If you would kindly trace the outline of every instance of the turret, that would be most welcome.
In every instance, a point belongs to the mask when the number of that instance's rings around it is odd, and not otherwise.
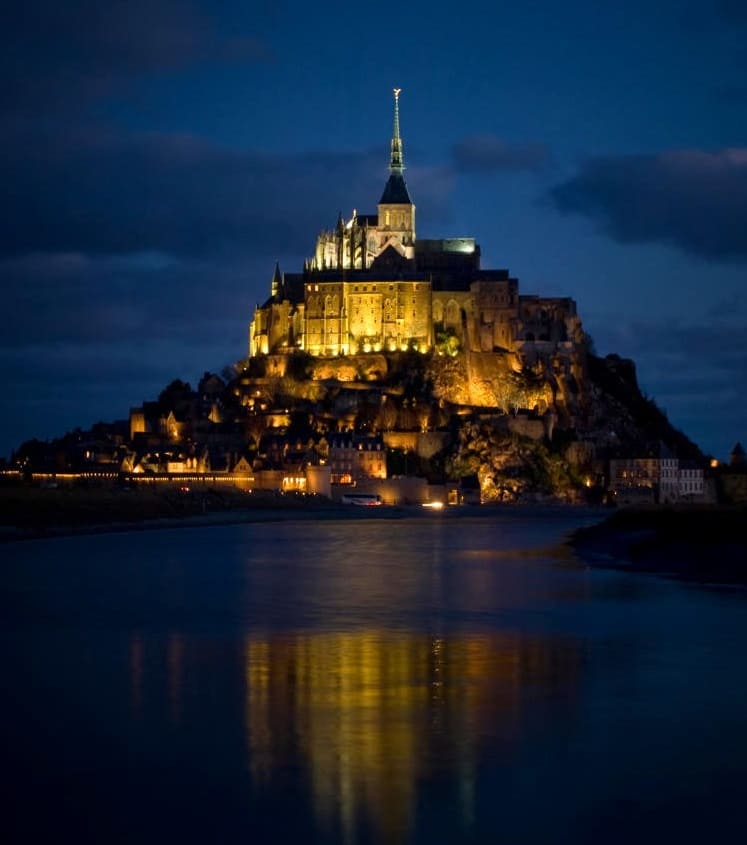
[[[279,268],[279,263],[277,260],[271,282],[271,297],[274,299],[280,298],[282,290],[282,275]]]

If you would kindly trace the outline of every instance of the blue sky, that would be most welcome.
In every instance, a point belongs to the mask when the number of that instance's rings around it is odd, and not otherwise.
[[[0,270],[6,317],[0,348],[4,378],[0,455],[30,436],[48,438],[101,419],[126,418],[129,407],[153,396],[175,376],[195,382],[205,369],[216,370],[245,354],[247,326],[255,303],[265,297],[275,259],[287,270],[299,270],[321,227],[333,224],[339,211],[373,211],[386,176],[392,86],[402,87],[401,117],[408,185],[417,207],[419,236],[477,236],[486,267],[508,267],[526,292],[573,296],[600,353],[616,352],[635,359],[642,387],[701,448],[723,458],[737,439],[747,440],[747,296],[747,5],[736,0],[667,2],[406,3],[399,6],[158,0],[38,2],[12,4],[2,36],[1,170],[10,208],[0,234]]]

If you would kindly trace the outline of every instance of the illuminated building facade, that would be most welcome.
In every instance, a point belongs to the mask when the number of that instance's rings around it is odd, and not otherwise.
[[[350,484],[367,479],[383,479],[387,478],[386,451],[382,438],[358,437],[348,434],[331,437],[329,444],[329,463],[332,483],[339,484]]]
[[[375,214],[359,214],[354,210],[349,219],[339,218],[335,228],[319,233],[313,256],[306,261],[303,273],[282,273],[276,264],[268,300],[256,308],[249,335],[249,356],[266,355],[303,350],[317,357],[403,350],[427,351],[450,337],[462,349],[475,352],[523,352],[533,357],[568,352],[583,338],[573,299],[519,296],[518,281],[505,270],[483,270],[480,266],[480,248],[473,238],[416,239],[416,209],[405,183],[403,149],[399,125],[399,88],[394,91],[394,121],[388,177]]]

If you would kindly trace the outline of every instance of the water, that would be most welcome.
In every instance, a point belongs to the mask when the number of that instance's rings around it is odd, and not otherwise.
[[[591,517],[575,511],[509,513],[492,519],[433,515],[421,519],[303,522],[91,536],[1,546],[3,810],[0,827],[3,842],[575,843],[731,841],[747,822],[743,792],[747,774],[747,592],[686,585],[649,576],[587,569],[559,542],[567,531]]]

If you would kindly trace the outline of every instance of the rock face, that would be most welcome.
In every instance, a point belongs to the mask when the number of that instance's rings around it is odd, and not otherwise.
[[[572,502],[580,501],[584,484],[580,474],[548,443],[531,439],[512,432],[508,416],[494,418],[486,418],[467,423],[460,428],[456,445],[448,464],[449,472],[456,477],[476,475],[480,483],[482,501],[497,502],[538,501],[547,497]]]

